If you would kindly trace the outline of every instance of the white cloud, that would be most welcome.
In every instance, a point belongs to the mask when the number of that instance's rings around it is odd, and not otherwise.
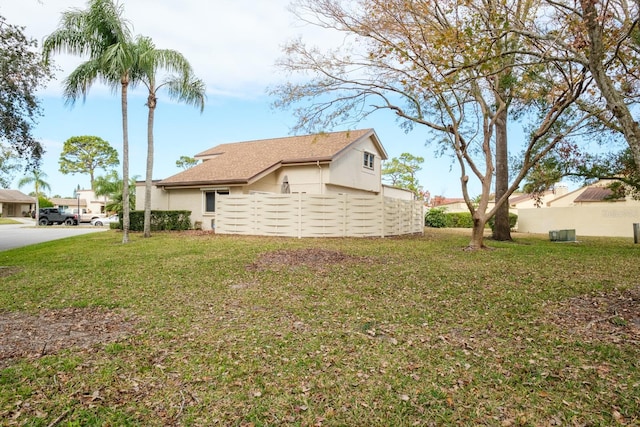
[[[158,48],[174,49],[180,52],[192,63],[197,75],[206,81],[209,93],[232,94],[236,96],[256,96],[264,94],[265,87],[285,78],[274,66],[276,59],[281,56],[281,47],[288,41],[298,36],[304,27],[296,25],[295,18],[287,9],[290,0],[219,0],[215,2],[207,2],[192,0],[131,0],[124,2],[124,15],[133,25],[134,33],[151,37]],[[16,0],[0,5],[0,12],[10,23],[26,27],[26,33],[40,42],[57,27],[62,12],[74,8],[85,9],[86,0]],[[77,58],[60,55],[53,58],[61,71],[49,90],[59,90],[59,82],[80,62]],[[329,42],[326,31],[322,33],[322,38],[314,37],[311,29],[307,28],[308,36],[305,40]]]

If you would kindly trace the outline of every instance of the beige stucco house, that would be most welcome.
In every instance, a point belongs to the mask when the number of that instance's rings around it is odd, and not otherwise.
[[[96,196],[94,191],[90,189],[78,189],[76,192],[76,198],[51,198],[51,202],[57,207],[66,211],[77,213],[79,208],[82,213],[106,214],[106,209],[105,207],[109,200],[106,196]]]
[[[206,229],[216,228],[218,206],[222,196],[264,195],[279,195],[290,204],[295,202],[290,198],[299,196],[300,201],[308,196],[383,196],[386,190],[393,198],[413,200],[410,192],[383,186],[381,182],[381,161],[387,159],[387,154],[378,137],[373,129],[357,130],[221,144],[194,156],[200,163],[193,167],[163,180],[153,182],[151,210],[190,210],[192,222]],[[144,182],[138,182],[136,189],[136,209],[142,210],[144,206]]]
[[[618,199],[611,199],[611,190],[607,188],[611,181],[603,180],[574,191],[565,193],[546,202],[541,209],[537,208],[519,209],[518,214],[518,231],[533,233],[547,233],[552,230],[575,229],[577,236],[592,236],[633,237],[633,223],[640,223],[640,202],[629,197]]]
[[[19,217],[28,215],[31,210],[35,208],[36,200],[35,198],[27,195],[17,190],[5,189],[0,189],[0,216],[5,217]]]

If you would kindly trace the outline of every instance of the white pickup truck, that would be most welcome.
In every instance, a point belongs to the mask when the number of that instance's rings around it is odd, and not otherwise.
[[[90,223],[92,219],[99,218],[105,218],[106,214],[92,213],[90,209],[82,208],[81,207],[78,217],[78,221],[81,223]],[[70,210],[70,212],[74,214],[78,214],[78,210],[79,209],[75,208]]]

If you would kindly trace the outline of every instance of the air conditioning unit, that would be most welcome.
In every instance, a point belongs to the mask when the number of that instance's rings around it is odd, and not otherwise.
[[[550,241],[563,242],[576,242],[576,234],[575,229],[565,229],[563,230],[553,230],[549,231],[549,237]]]

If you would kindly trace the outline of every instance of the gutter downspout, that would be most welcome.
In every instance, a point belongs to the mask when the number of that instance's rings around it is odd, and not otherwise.
[[[320,178],[320,194],[325,194],[324,190],[323,173],[321,165],[319,160],[317,160],[317,167],[319,168]]]

